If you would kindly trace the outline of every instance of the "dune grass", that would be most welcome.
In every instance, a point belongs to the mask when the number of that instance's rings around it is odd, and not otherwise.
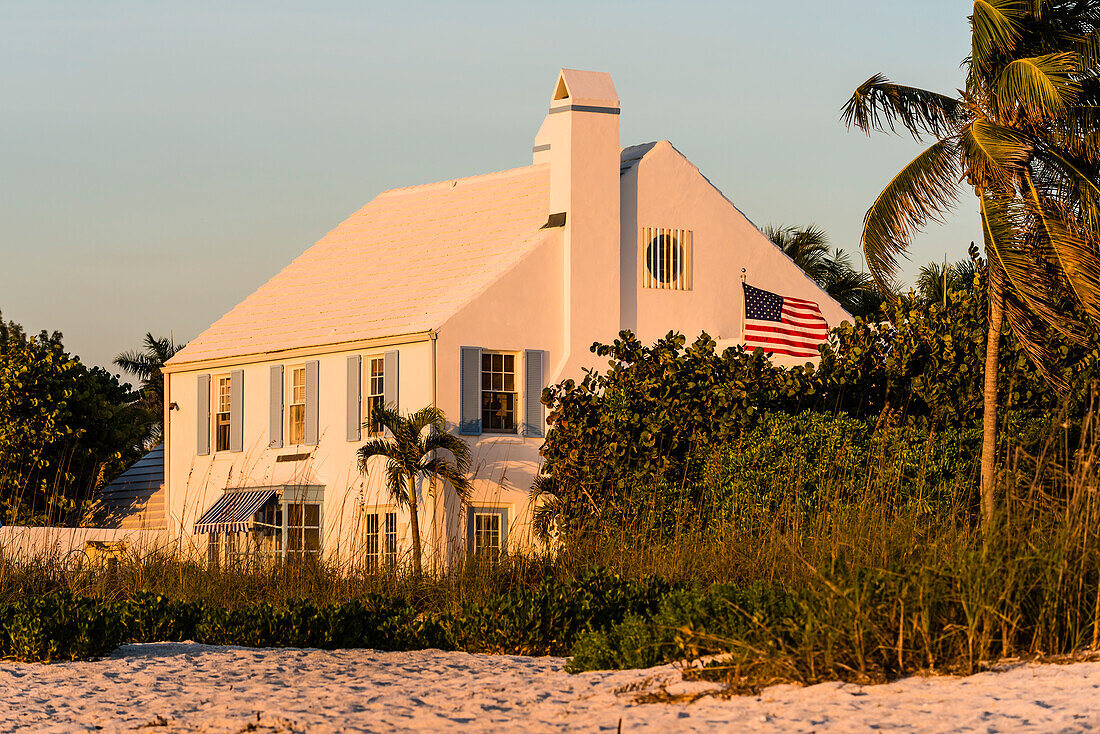
[[[660,601],[605,624],[587,624],[573,646],[575,669],[642,666],[679,659],[717,656],[699,675],[719,677],[748,690],[775,681],[815,682],[832,679],[879,682],[923,671],[972,672],[1003,658],[1073,654],[1100,645],[1100,487],[1095,414],[1078,424],[1057,426],[1041,441],[1007,447],[999,482],[999,514],[984,534],[975,519],[975,477],[962,473],[947,485],[920,487],[923,470],[903,476],[892,472],[888,456],[872,453],[863,466],[844,462],[840,445],[813,456],[816,497],[806,501],[806,462],[789,462],[767,477],[767,502],[731,480],[729,467],[745,472],[730,446],[699,481],[713,484],[698,503],[678,508],[675,528],[653,529],[668,518],[634,513],[630,523],[612,523],[564,544],[554,556],[511,557],[492,564],[459,564],[444,575],[415,577],[406,573],[373,573],[319,562],[211,569],[167,551],[123,560],[113,568],[67,567],[53,559],[21,564],[0,560],[0,604],[59,591],[121,601],[149,593],[232,608],[263,602],[283,606],[305,598],[316,604],[340,604],[375,595],[401,600],[425,615],[466,615],[481,605],[506,622],[490,649],[502,652],[538,651],[524,636],[533,619],[561,612],[553,595],[521,594],[558,585],[565,589],[595,566],[628,580],[663,579]],[[705,503],[722,497],[721,511]],[[600,609],[584,612],[599,620]]]

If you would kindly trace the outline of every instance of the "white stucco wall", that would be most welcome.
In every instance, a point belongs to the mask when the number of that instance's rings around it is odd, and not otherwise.
[[[683,333],[691,343],[703,330],[716,340],[740,341],[744,310],[741,271],[744,267],[747,284],[783,295],[816,301],[831,328],[851,317],[770,241],[687,160],[666,141],[660,141],[622,179],[622,324],[636,333],[643,343],[649,344],[673,330]],[[682,228],[693,231],[693,287],[689,292],[642,288],[645,244],[640,241],[640,229],[646,227]],[[776,356],[775,363],[788,364],[807,361]]]
[[[509,352],[517,354],[518,424],[522,426],[526,401],[522,356],[525,349],[541,350],[547,353],[547,384],[556,382],[570,353],[564,340],[565,309],[561,284],[565,265],[561,230],[553,230],[533,253],[477,297],[438,330],[438,404],[456,428],[460,413],[460,347],[473,345],[488,350]],[[525,550],[531,545],[528,492],[541,463],[538,452],[543,439],[523,437],[522,431],[515,434],[489,434],[462,437],[471,446],[473,490],[470,505],[508,508],[510,527],[508,542],[513,551]],[[439,528],[449,541],[451,554],[458,551],[465,537],[467,517],[454,496],[448,496],[445,525]]]
[[[194,523],[227,489],[278,485],[323,487],[323,546],[326,556],[352,561],[360,550],[361,507],[392,504],[382,483],[382,471],[370,471],[365,478],[358,469],[356,452],[363,442],[347,442],[347,357],[360,353],[364,358],[391,350],[399,351],[399,401],[401,410],[415,409],[431,403],[431,345],[426,338],[413,343],[374,344],[367,348],[333,351],[326,354],[302,354],[286,359],[267,358],[213,368],[179,366],[168,375],[167,401],[180,407],[170,411],[166,445],[166,467],[169,531],[197,553],[205,552],[206,535],[192,535]],[[299,366],[309,360],[318,360],[318,443],[314,446],[293,446],[286,443],[279,449],[269,449],[270,369],[272,365]],[[221,375],[237,369],[244,370],[243,451],[197,455],[197,379],[200,374]],[[420,524],[426,556],[433,552],[430,507]],[[399,510],[399,529],[403,550],[409,547],[407,513]],[[279,455],[309,453],[309,459],[291,462],[275,462]]]

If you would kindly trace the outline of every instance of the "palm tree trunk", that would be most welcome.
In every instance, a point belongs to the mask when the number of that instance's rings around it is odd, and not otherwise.
[[[995,466],[997,411],[997,382],[1000,340],[1003,319],[1004,297],[1001,281],[990,273],[989,308],[989,319],[985,365],[984,388],[983,431],[981,459],[981,496],[983,532],[989,533],[995,509]]]
[[[419,530],[418,511],[415,484],[416,480],[415,476],[409,476],[408,481],[408,488],[410,515],[410,521],[412,536],[413,564],[413,569],[415,576],[419,577],[422,573],[422,554],[420,534]]]

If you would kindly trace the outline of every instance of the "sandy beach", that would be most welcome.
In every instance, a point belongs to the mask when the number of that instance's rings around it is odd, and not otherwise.
[[[397,653],[357,650],[258,649],[165,643],[125,646],[101,661],[51,664],[0,663],[0,731],[69,732],[89,731],[210,732],[527,732],[616,731],[631,732],[864,732],[871,730],[910,732],[1082,732],[1100,729],[1100,662],[1059,665],[1021,665],[964,678],[910,678],[879,687],[832,683],[809,687],[775,686],[753,696],[708,695],[685,703],[641,703],[638,696],[667,689],[671,693],[702,692],[709,684],[685,684],[671,665],[649,670],[567,674],[563,659],[479,655],[431,650]]]

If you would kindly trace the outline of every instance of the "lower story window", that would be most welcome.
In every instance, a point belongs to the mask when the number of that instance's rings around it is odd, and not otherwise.
[[[319,554],[320,550],[321,529],[319,504],[289,504],[287,508],[287,555]]]
[[[272,497],[253,516],[248,531],[217,532],[208,534],[207,553],[208,563],[213,566],[234,564],[264,559],[279,560],[291,556],[319,555],[321,548],[321,505],[317,503],[292,503],[283,501],[278,497]]]
[[[374,569],[396,565],[398,540],[397,527],[397,514],[395,510],[378,509],[367,512],[365,516],[365,550],[368,567]]]
[[[506,548],[508,526],[507,521],[507,510],[503,508],[471,508],[469,521],[468,548],[474,557],[492,559],[497,558]]]

